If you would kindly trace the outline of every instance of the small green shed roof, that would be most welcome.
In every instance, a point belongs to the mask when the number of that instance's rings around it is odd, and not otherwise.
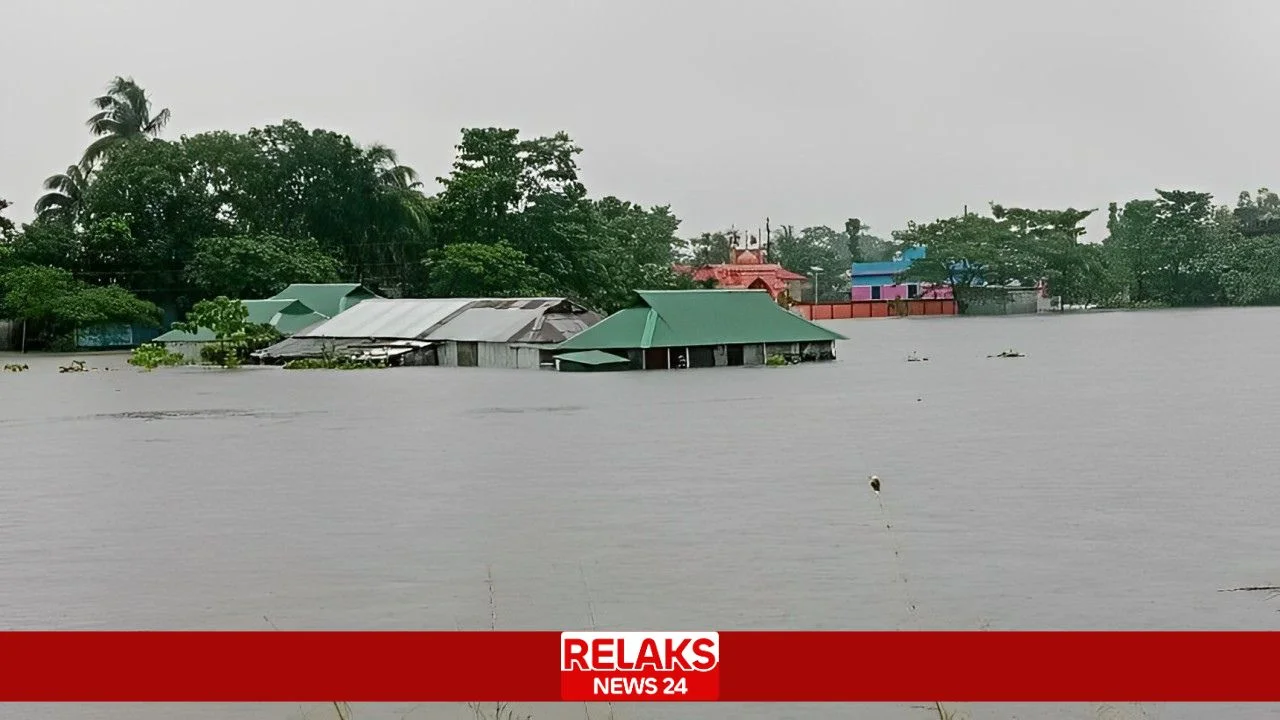
[[[556,356],[557,360],[566,361],[586,365],[596,366],[616,364],[626,364],[630,362],[627,358],[597,350],[582,351],[565,353]]]
[[[682,291],[637,291],[638,302],[635,307],[623,309],[558,345],[557,350],[599,350],[641,348],[686,347],[727,344],[818,342],[848,339],[842,335],[804,319],[780,307],[764,290],[686,290]]]
[[[331,318],[348,309],[363,300],[379,297],[359,283],[342,283],[320,284],[297,283],[290,285],[272,297],[273,300],[290,299],[299,300],[314,311]]]

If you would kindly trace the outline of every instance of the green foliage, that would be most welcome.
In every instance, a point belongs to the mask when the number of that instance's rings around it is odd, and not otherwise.
[[[687,241],[687,245],[683,253],[683,258],[689,265],[696,267],[730,262],[732,255],[732,241],[727,232],[718,232],[714,233],[704,233]]]
[[[428,294],[440,297],[531,297],[549,293],[553,280],[528,263],[524,253],[504,243],[490,244],[463,242],[449,245],[440,250],[430,252],[426,261]]]
[[[283,366],[284,369],[332,369],[341,370],[374,369],[387,367],[386,362],[382,360],[361,361],[339,358],[300,358],[286,362]]]
[[[90,143],[81,162],[46,178],[35,221],[20,230],[0,215],[0,275],[29,266],[61,269],[89,285],[38,290],[26,283],[14,302],[42,314],[45,337],[69,336],[79,319],[122,312],[120,289],[180,312],[209,297],[262,297],[292,282],[358,281],[387,295],[569,295],[607,313],[628,303],[634,289],[675,289],[701,285],[672,266],[729,263],[733,233],[716,232],[681,241],[678,218],[665,206],[645,207],[614,197],[590,199],[577,171],[578,146],[564,133],[530,138],[510,128],[464,128],[451,167],[434,198],[424,194],[417,174],[384,145],[361,145],[346,135],[286,120],[240,133],[213,131],[168,141],[158,138],[170,118],[132,78],[115,77],[94,104]],[[1138,306],[1280,303],[1280,197],[1266,189],[1241,193],[1234,208],[1215,208],[1207,193],[1157,190],[1154,197],[1111,206],[1105,243],[1081,243],[1080,226],[1090,211],[992,207],[991,218],[971,214],[908,227],[888,240],[873,235],[861,218],[849,218],[841,228],[785,225],[759,246],[770,251],[769,260],[808,277],[819,266],[817,295],[824,301],[847,297],[849,263],[885,261],[907,244],[928,244],[928,257],[910,270],[912,281],[952,284],[963,307],[974,283],[1047,282],[1065,302]],[[248,331],[210,352],[243,359]],[[88,286],[118,289],[104,294],[82,294]]]
[[[438,180],[444,188],[431,206],[430,213],[434,239],[443,248],[457,243],[480,244],[503,243],[523,254],[528,265],[538,268],[558,292],[579,297],[589,296],[602,275],[604,263],[608,262],[607,246],[593,229],[591,209],[577,174],[576,157],[581,151],[565,133],[523,140],[515,129],[474,128],[464,129],[451,174]]]
[[[97,111],[87,122],[90,131],[97,139],[85,151],[81,165],[86,168],[91,167],[101,158],[127,142],[146,139],[158,135],[169,121],[171,113],[167,108],[153,112],[152,105],[146,91],[131,78],[116,77],[108,84],[107,92],[92,102]]]
[[[771,241],[770,251],[772,260],[787,269],[805,276],[812,276],[815,272],[812,268],[822,268],[817,273],[817,297],[822,301],[828,301],[838,298],[846,301],[849,296],[849,285],[847,273],[850,269],[847,236],[823,225],[804,228],[797,235],[791,225],[783,225],[775,234]],[[812,289],[807,299],[813,300]]]
[[[187,315],[186,320],[173,323],[173,329],[193,334],[204,328],[213,332],[215,341],[201,348],[201,358],[204,362],[230,368],[237,367],[247,361],[250,353],[268,346],[281,339],[281,335],[272,327],[250,323],[247,307],[241,302],[220,296],[211,300],[204,300],[197,303]]]
[[[59,173],[46,178],[42,186],[46,192],[37,201],[34,209],[40,219],[59,219],[74,221],[82,211],[84,198],[90,182],[90,173],[77,165],[72,165],[63,173]]]
[[[0,196],[0,243],[6,244],[12,241],[17,232],[14,223],[9,219],[3,216],[3,212],[12,204]]]
[[[33,327],[29,328],[36,341],[73,333],[76,329],[104,323],[135,323],[153,325],[160,323],[160,309],[117,286],[92,286],[77,279],[68,271],[54,267],[25,265],[13,269],[0,276],[0,315],[27,321]]]
[[[338,282],[340,278],[338,263],[313,240],[288,239],[269,235],[202,238],[195,243],[193,258],[186,268],[186,279],[202,294],[213,296],[221,295],[244,298],[269,297],[292,283],[319,283]]]
[[[182,355],[168,351],[163,345],[152,343],[145,343],[134,349],[127,361],[130,364],[148,371],[159,367],[180,365],[184,363],[184,359]]]
[[[1181,306],[1217,303],[1226,300],[1223,272],[1236,264],[1239,258],[1233,258],[1233,239],[1238,236],[1232,214],[1216,211],[1209,193],[1157,190],[1155,200],[1131,200],[1122,208],[1111,206],[1108,223],[1109,234],[1103,248],[1116,266],[1116,280],[1121,286],[1125,303]],[[1249,219],[1249,207],[1241,213]]]
[[[200,301],[188,312],[186,320],[173,323],[173,329],[192,334],[198,333],[201,328],[207,328],[213,332],[217,340],[229,340],[234,341],[247,338],[250,326],[247,307],[238,300],[233,300],[225,296],[219,296],[211,300]]]

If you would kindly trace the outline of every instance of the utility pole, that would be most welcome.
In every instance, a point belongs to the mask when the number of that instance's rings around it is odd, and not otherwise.
[[[772,262],[771,253],[771,236],[770,221],[768,217],[766,217],[765,228],[765,234],[764,257],[763,262]]]

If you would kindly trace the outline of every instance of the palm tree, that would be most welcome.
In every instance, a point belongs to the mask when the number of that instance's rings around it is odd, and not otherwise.
[[[111,149],[130,140],[145,139],[157,136],[169,121],[171,115],[169,109],[165,108],[153,114],[151,102],[144,90],[132,78],[117,77],[108,85],[107,93],[95,99],[92,104],[99,110],[86,122],[92,133],[97,138],[85,152],[81,165],[87,170],[97,160]]]
[[[48,192],[39,198],[34,209],[37,215],[42,218],[63,217],[74,217],[80,209],[89,181],[90,170],[86,170],[77,165],[72,165],[63,173],[51,176],[44,181],[43,188]]]
[[[393,149],[381,144],[373,144],[366,151],[367,158],[372,161],[377,172],[379,181],[389,187],[401,189],[415,189],[421,187],[418,173],[411,167],[399,164],[397,154]]]

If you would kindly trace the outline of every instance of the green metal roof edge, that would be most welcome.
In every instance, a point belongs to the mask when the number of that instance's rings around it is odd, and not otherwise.
[[[647,313],[644,331],[641,340],[640,348],[647,349],[651,347],[652,342],[658,318],[658,314],[655,309],[650,308]]]
[[[556,356],[556,359],[569,361],[587,365],[622,364],[631,362],[628,358],[623,357],[601,350],[585,350],[583,351],[570,352]]]

